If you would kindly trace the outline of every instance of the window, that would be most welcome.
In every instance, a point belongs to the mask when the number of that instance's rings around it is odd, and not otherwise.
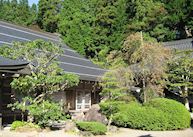
[[[76,96],[76,110],[88,110],[91,106],[91,92],[89,91],[77,91]]]

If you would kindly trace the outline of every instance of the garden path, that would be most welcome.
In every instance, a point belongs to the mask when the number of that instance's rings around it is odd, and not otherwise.
[[[111,134],[103,136],[96,136],[99,137],[193,137],[193,128],[185,129],[186,130],[172,131],[147,131],[135,130],[131,129],[121,128],[119,133],[115,134]],[[39,132],[18,133],[16,132],[11,132],[7,130],[3,130],[5,131],[0,131],[0,137],[79,137],[81,136],[70,134],[63,133],[65,132],[61,130],[58,131],[44,132],[37,133]]]
[[[122,128],[119,133],[110,135],[108,137],[193,137],[193,129],[191,128],[183,130],[173,131],[146,131],[138,130],[130,129]],[[99,136],[101,137],[105,137],[107,136]]]

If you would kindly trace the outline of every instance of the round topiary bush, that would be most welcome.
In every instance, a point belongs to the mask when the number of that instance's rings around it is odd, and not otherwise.
[[[119,109],[120,111],[114,114],[112,120],[113,118],[113,123],[118,126],[124,127],[135,128],[133,129],[152,130],[171,130],[188,128],[190,125],[190,114],[182,104],[177,102],[173,100],[162,98],[157,98],[159,99],[154,99],[142,106],[143,105],[138,105],[138,103],[130,103],[126,105],[128,107],[123,107],[126,109]]]
[[[118,126],[124,127],[135,128],[133,129],[151,130],[163,130],[167,128],[168,127],[167,116],[167,115],[163,113],[164,112],[158,110],[154,108],[142,107],[144,106],[137,105],[133,103],[128,105],[128,108],[123,111],[121,111],[113,116],[113,123]]]
[[[174,100],[163,98],[156,98],[146,103],[145,106],[150,107],[156,108],[158,110],[162,111],[167,114],[169,118],[168,121],[170,127],[168,128],[171,129],[181,129],[190,127],[191,119],[189,111],[184,107],[184,105]]]
[[[89,132],[93,134],[94,135],[103,135],[107,132],[107,128],[104,124],[97,122],[77,122],[76,124],[79,130]]]

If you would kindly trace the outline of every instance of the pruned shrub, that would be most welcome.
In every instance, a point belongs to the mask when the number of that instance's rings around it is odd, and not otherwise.
[[[15,130],[19,131],[23,130],[24,132],[27,128],[27,130],[38,130],[41,128],[37,125],[29,122],[18,121],[14,121],[16,122],[13,122],[11,126],[11,130]]]
[[[136,129],[149,130],[171,130],[188,128],[190,125],[190,114],[182,104],[177,102],[173,100],[162,98],[156,98],[158,99],[154,99],[147,103],[143,105],[141,105],[138,103],[134,102],[126,104],[121,104],[117,103],[120,104],[112,107],[116,108],[113,114],[112,119],[113,124],[114,124],[121,127],[127,127]],[[102,110],[106,113],[108,112],[107,106],[105,110],[103,107]],[[116,104],[115,101],[114,104]]]
[[[89,132],[93,134],[94,135],[104,135],[107,131],[107,129],[105,125],[101,123],[97,122],[77,122],[76,124],[79,130]]]
[[[170,126],[169,129],[179,129],[188,128],[190,126],[191,120],[190,114],[188,110],[184,107],[184,105],[174,100],[163,98],[156,98],[146,103],[145,106],[150,107],[156,108],[156,109],[168,114],[168,122]]]
[[[61,120],[66,120],[67,118],[67,117],[61,108],[58,103],[56,103],[48,101],[44,101],[38,104],[36,103],[32,104],[28,107],[30,115],[34,117],[35,123],[42,127],[46,127],[50,125],[49,124],[53,122],[57,122]]]
[[[133,129],[151,130],[162,130],[167,129],[168,125],[167,119],[167,115],[166,115],[161,111],[157,110],[153,108],[144,107],[135,105],[134,104],[130,104],[127,110],[116,113],[113,117],[113,123],[118,126],[124,127],[135,128]]]

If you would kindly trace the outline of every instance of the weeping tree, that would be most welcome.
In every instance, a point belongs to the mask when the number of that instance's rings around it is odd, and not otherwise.
[[[167,62],[170,58],[170,50],[164,47],[160,44],[153,40],[147,40],[143,38],[142,33],[135,33],[137,34],[132,34],[128,36],[124,43],[122,50],[123,57],[126,62],[127,62],[134,74],[135,84],[137,86],[141,88],[143,93],[143,101],[145,102],[149,99],[151,98],[150,94],[148,96],[148,93],[154,94],[154,93],[158,93],[158,95],[161,95],[163,91],[165,84],[164,80],[166,75],[165,74],[166,68],[167,68],[166,64]]]
[[[16,102],[15,106],[18,106],[15,108],[25,111],[26,102],[26,98],[28,97],[28,101],[32,103],[40,103],[46,100],[50,99],[51,95],[55,92],[58,92],[64,90],[69,87],[77,85],[79,83],[79,79],[77,75],[72,74],[64,73],[64,71],[59,67],[57,57],[64,52],[62,50],[60,46],[61,45],[56,45],[51,42],[47,42],[40,40],[36,40],[36,41],[24,43],[21,42],[17,42],[13,43],[13,46],[1,46],[0,49],[0,55],[8,58],[15,59],[22,59],[27,61],[30,62],[29,67],[31,71],[31,75],[22,75],[18,78],[14,78],[14,79],[11,83],[11,87],[15,90],[16,94],[21,94],[23,98],[24,103],[20,103]]]
[[[191,92],[192,87],[193,89],[193,60],[192,55],[193,51],[192,50],[190,51],[181,51],[179,52],[177,51],[172,58],[172,59],[168,64],[168,69],[167,73],[168,77],[168,81],[167,82],[169,91],[170,90],[178,90],[180,95],[184,100],[184,103],[186,107],[188,110],[190,109],[189,106],[188,96]]]

